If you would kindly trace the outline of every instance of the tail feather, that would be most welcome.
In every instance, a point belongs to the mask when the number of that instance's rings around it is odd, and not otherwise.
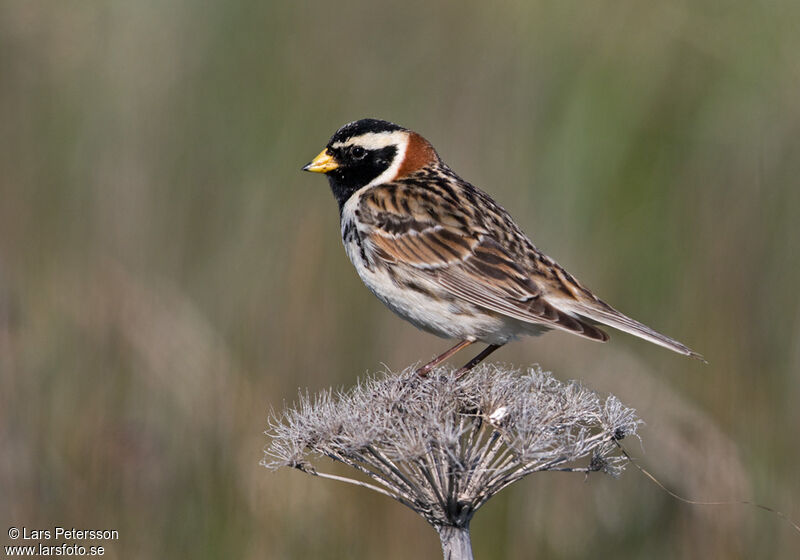
[[[596,322],[615,328],[676,352],[707,363],[703,356],[678,341],[660,333],[641,323],[617,311],[603,302],[598,301],[590,304],[579,302],[554,302],[555,306],[565,311],[571,312]]]

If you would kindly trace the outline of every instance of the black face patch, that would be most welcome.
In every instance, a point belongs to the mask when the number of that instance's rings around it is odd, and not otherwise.
[[[339,205],[340,213],[345,203],[353,193],[383,173],[392,163],[397,153],[397,146],[388,146],[378,149],[369,150],[357,145],[352,145],[339,148],[327,148],[338,164],[338,168],[327,173],[332,191]]]

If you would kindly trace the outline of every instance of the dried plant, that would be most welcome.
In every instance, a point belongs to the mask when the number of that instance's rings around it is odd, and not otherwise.
[[[270,418],[268,435],[272,437],[263,464],[269,468],[294,467],[306,473],[359,485],[396,499],[424,517],[438,531],[446,559],[472,558],[468,524],[477,510],[496,493],[529,474],[542,471],[605,472],[616,476],[626,463],[615,441],[635,433],[640,421],[612,395],[604,399],[575,382],[563,383],[536,368],[523,372],[494,365],[484,365],[457,379],[451,370],[440,368],[424,379],[413,373],[413,367],[399,374],[373,375],[347,392],[324,391],[316,395],[302,394],[296,406]],[[320,472],[310,463],[311,456],[325,456],[354,468],[376,483]]]

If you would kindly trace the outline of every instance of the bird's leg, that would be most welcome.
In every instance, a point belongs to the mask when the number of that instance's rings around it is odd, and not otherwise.
[[[437,365],[450,357],[459,351],[475,342],[474,340],[463,340],[428,363],[416,370],[416,374],[422,377],[426,377],[429,372]]]
[[[455,372],[455,378],[457,379],[461,377],[496,350],[502,346],[502,344],[491,344],[471,360],[464,366]]]

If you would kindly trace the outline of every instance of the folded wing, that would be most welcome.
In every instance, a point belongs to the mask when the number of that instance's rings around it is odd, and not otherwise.
[[[361,204],[361,220],[373,226],[366,240],[369,251],[374,257],[401,268],[409,277],[433,279],[453,296],[481,307],[518,320],[570,332],[593,340],[608,341],[608,335],[591,323],[572,313],[555,307],[545,297],[545,293],[534,281],[531,276],[485,228],[465,227],[471,218],[456,206],[444,200],[431,200],[432,194],[428,191],[422,198],[409,191],[396,192],[396,186],[375,187]]]

